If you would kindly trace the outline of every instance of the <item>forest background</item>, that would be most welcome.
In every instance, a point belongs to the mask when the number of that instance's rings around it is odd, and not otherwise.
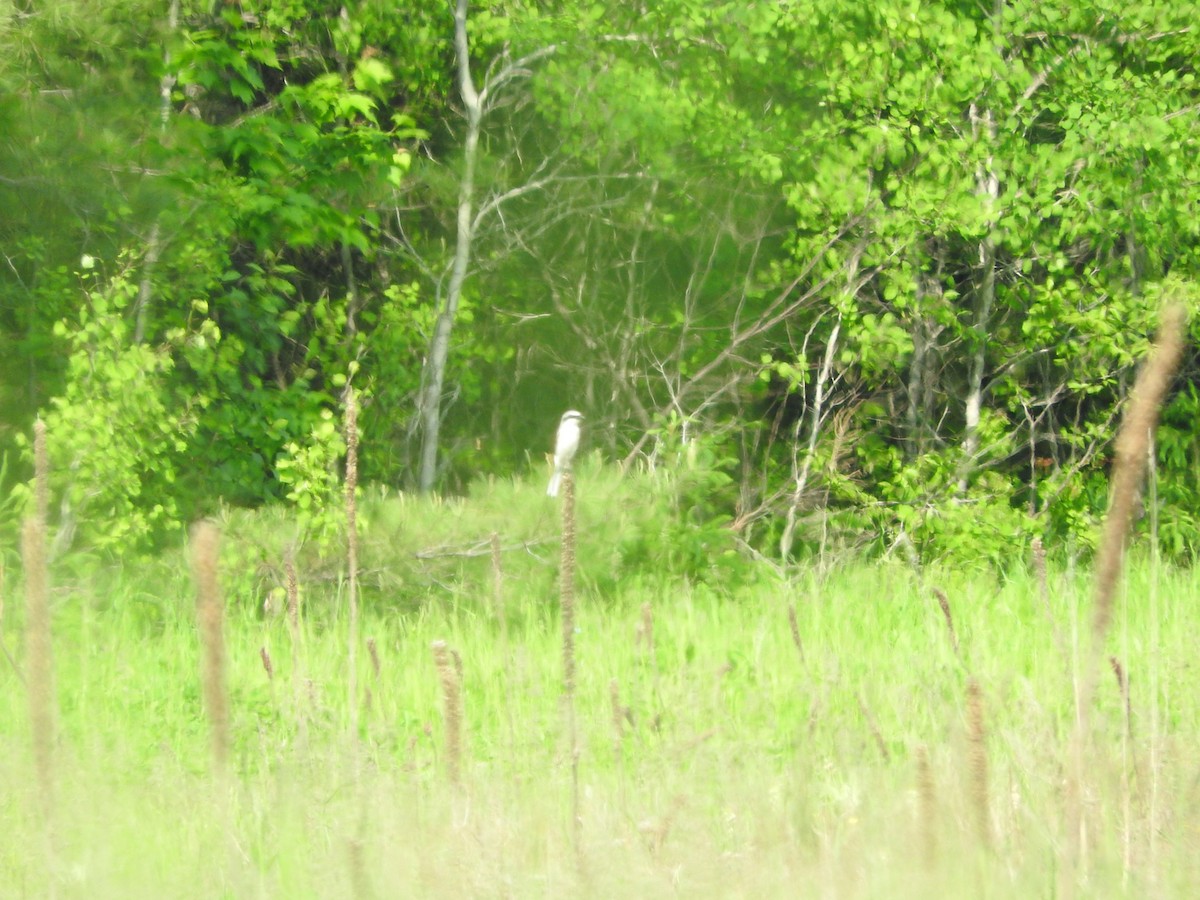
[[[285,502],[314,531],[339,512],[342,394],[351,383],[362,400],[360,479],[406,490],[464,492],[481,477],[541,473],[560,412],[576,406],[588,416],[587,449],[616,465],[665,472],[673,486],[678,541],[691,541],[698,569],[732,545],[778,560],[837,550],[1006,561],[1035,535],[1074,554],[1090,550],[1104,509],[1115,425],[1165,299],[1200,307],[1200,30],[1194,2],[768,2],[458,2],[248,2],[21,0],[0,4],[0,529],[13,538],[27,499],[34,416],[48,423],[58,544],[121,553],[155,548],[216,506]],[[1191,559],[1200,545],[1198,356],[1189,349],[1156,433],[1154,502],[1159,546],[1170,558]]]

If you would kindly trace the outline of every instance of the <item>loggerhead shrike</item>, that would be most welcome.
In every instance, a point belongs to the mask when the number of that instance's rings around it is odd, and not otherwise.
[[[554,458],[554,471],[547,490],[547,495],[551,497],[557,496],[563,472],[569,470],[580,441],[580,424],[584,417],[581,413],[575,410],[568,410],[561,419],[556,438]]]

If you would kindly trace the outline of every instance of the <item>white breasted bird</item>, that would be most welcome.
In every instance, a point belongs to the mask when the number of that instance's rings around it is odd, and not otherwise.
[[[578,449],[580,438],[580,428],[583,416],[578,410],[568,410],[561,418],[556,437],[554,459],[554,471],[547,490],[547,495],[553,497],[557,496],[563,472],[570,470],[572,461]]]

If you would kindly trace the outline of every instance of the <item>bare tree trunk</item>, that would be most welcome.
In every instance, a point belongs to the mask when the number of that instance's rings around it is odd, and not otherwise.
[[[147,243],[142,269],[142,275],[135,304],[135,324],[133,340],[138,345],[144,341],[148,308],[152,294],[152,276],[161,252],[160,224],[157,220],[152,227]]]
[[[837,349],[841,321],[840,316],[829,337],[822,365],[817,378],[811,416],[811,424],[804,461],[795,479],[795,485],[786,515],[786,522],[780,541],[781,560],[786,563],[793,545],[797,514],[810,474],[816,446],[825,417],[824,407]]]
[[[161,232],[160,223],[156,220],[151,230],[143,263],[143,270],[135,305],[135,319],[134,342],[140,344],[145,338],[147,311],[152,293],[152,276],[161,252]],[[160,81],[160,130],[165,133],[169,120],[171,108],[171,92],[175,82],[175,78],[170,69],[170,50],[165,50],[164,55],[164,73]],[[169,35],[173,35],[178,26],[180,7],[180,0],[171,0],[168,16]]]
[[[943,287],[943,266],[942,251],[939,245],[934,258],[934,272],[918,274],[915,281],[916,314],[909,328],[913,349],[906,385],[906,401],[905,418],[906,442],[905,451],[907,459],[917,459],[927,451],[933,429],[931,425],[934,413],[935,372],[937,341],[944,326],[938,324],[932,313],[932,307],[941,302]]]
[[[965,408],[964,456],[959,473],[959,491],[965,491],[979,451],[978,429],[982,408],[982,384],[986,363],[988,336],[995,297],[995,276],[996,254],[994,229],[996,208],[999,194],[999,181],[993,170],[993,161],[990,154],[985,164],[978,169],[976,176],[978,193],[982,195],[987,207],[986,232],[979,246],[981,280],[976,291],[975,316],[973,327],[973,354],[971,358]],[[986,110],[980,116],[972,106],[971,117],[977,136],[992,142],[995,137],[995,124],[991,110]]]
[[[346,303],[344,345],[349,347],[357,333],[357,316],[360,304],[360,298],[355,275],[351,248],[347,239],[343,237],[340,248],[340,254],[346,286]],[[339,72],[349,84],[349,67],[344,53],[336,49],[335,54]],[[339,19],[343,25],[349,26],[349,10],[344,4],[339,11]]]
[[[926,420],[929,412],[922,402],[925,393],[926,355],[929,347],[928,330],[925,320],[921,318],[914,323],[910,332],[913,345],[913,353],[910,363],[907,387],[907,406],[905,413],[908,442],[905,455],[910,459],[919,457],[925,449]]]
[[[354,270],[352,252],[348,241],[343,239],[341,243],[341,259],[346,282],[347,300],[346,305],[345,342],[348,346],[357,333],[357,315],[360,304],[360,298]]]
[[[420,492],[432,490],[436,479],[439,436],[442,412],[441,401],[449,343],[470,259],[473,225],[474,180],[482,115],[482,102],[471,77],[466,26],[467,0],[457,0],[455,11],[455,52],[458,68],[460,93],[465,106],[467,122],[464,150],[464,167],[459,189],[456,244],[449,282],[444,304],[436,321],[429,354],[426,360],[419,410],[423,430],[418,485]]]
[[[457,0],[455,7],[455,57],[458,68],[459,88],[466,115],[463,164],[458,196],[456,242],[444,299],[439,278],[437,293],[438,314],[427,358],[424,363],[417,409],[422,436],[417,488],[424,493],[432,490],[436,480],[445,373],[450,341],[471,259],[472,243],[487,217],[497,213],[506,202],[544,188],[555,180],[555,175],[546,173],[546,163],[538,167],[537,176],[519,186],[487,197],[475,212],[475,181],[482,121],[496,93],[510,82],[528,77],[533,63],[556,52],[558,45],[548,45],[514,61],[503,52],[504,65],[497,68],[498,58],[489,68],[482,85],[477,90],[470,71],[467,26],[467,0]]]

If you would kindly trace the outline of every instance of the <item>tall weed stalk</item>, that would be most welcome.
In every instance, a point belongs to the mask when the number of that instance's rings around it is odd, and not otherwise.
[[[34,515],[25,521],[22,533],[22,553],[25,576],[26,616],[26,681],[37,787],[43,812],[49,822],[53,812],[55,788],[53,755],[55,738],[55,700],[47,558],[48,462],[45,425],[39,418],[34,427],[35,499]]]
[[[356,498],[358,475],[357,451],[358,447],[357,405],[353,387],[346,387],[345,430],[346,452],[345,485],[345,508],[347,532],[348,604],[349,609],[348,640],[348,672],[349,732],[352,746],[357,744],[358,736],[359,707],[357,673],[357,650],[359,626],[358,591],[358,539]]]
[[[221,778],[226,774],[231,743],[229,703],[226,686],[226,652],[223,629],[224,611],[219,589],[218,570],[220,534],[215,524],[202,520],[194,527],[192,537],[192,561],[197,593],[197,616],[203,648],[201,679],[205,708],[209,721],[212,759],[215,773]]]
[[[1186,311],[1181,303],[1173,302],[1164,307],[1156,342],[1140,371],[1116,439],[1115,457],[1110,484],[1110,501],[1097,552],[1092,621],[1079,678],[1078,706],[1071,746],[1071,764],[1068,771],[1065,813],[1065,848],[1068,858],[1060,869],[1065,880],[1059,888],[1062,896],[1073,896],[1076,886],[1088,879],[1086,860],[1088,847],[1082,802],[1086,749],[1091,737],[1091,708],[1103,667],[1104,645],[1113,615],[1114,599],[1124,565],[1125,553],[1140,488],[1161,406],[1182,354]]]
[[[579,783],[579,751],[575,704],[576,670],[575,647],[575,575],[576,553],[575,484],[572,472],[566,471],[562,480],[562,528],[560,582],[560,599],[562,634],[564,698],[572,777],[572,819],[576,850],[580,848],[581,813]]]
[[[452,660],[451,652],[444,640],[433,641],[432,648],[435,665],[442,688],[446,770],[448,779],[454,784],[459,784],[461,780],[463,709],[460,677]]]

